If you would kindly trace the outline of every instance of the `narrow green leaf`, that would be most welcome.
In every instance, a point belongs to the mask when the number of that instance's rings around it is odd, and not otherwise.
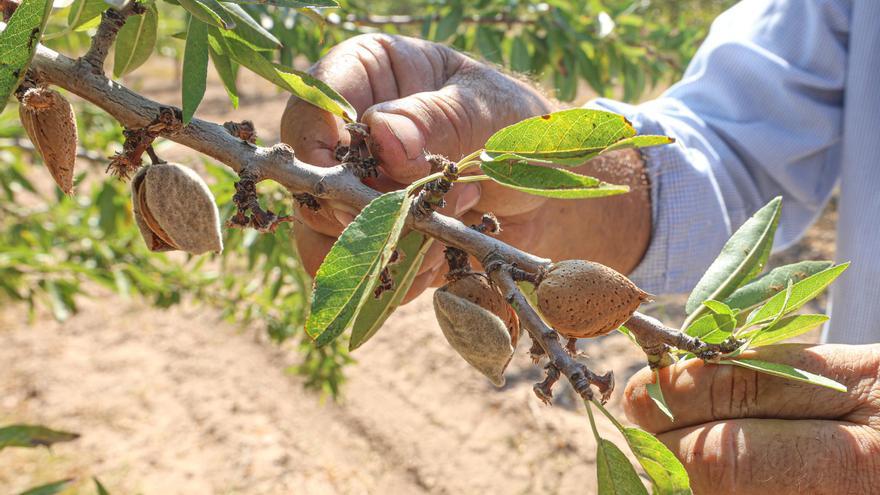
[[[779,292],[769,299],[764,305],[753,311],[747,319],[747,324],[755,324],[769,320],[780,314],[784,315],[799,308],[818,295],[842,273],[849,267],[849,261],[824,270],[798,282],[792,286],[790,297],[786,299],[786,292]]]
[[[308,0],[304,1],[298,0],[232,0],[236,3],[247,4],[265,4],[291,8],[305,8],[309,7],[320,8],[332,8],[339,7],[338,3],[334,0]]]
[[[10,18],[5,28],[0,34],[0,113],[5,108],[10,96],[20,84],[29,66],[43,33],[47,19],[52,8],[52,0],[24,0],[18,7]]]
[[[511,43],[511,48],[509,57],[511,69],[517,72],[524,73],[528,73],[532,71],[531,58],[528,48],[522,36],[515,36]]]
[[[386,265],[399,237],[413,197],[404,190],[386,193],[372,201],[342,233],[325,258],[318,270],[315,279],[310,313],[305,326],[307,334],[320,345],[330,342],[347,328],[363,305],[382,267]]]
[[[713,300],[707,300],[702,302],[706,307],[712,311],[717,314],[722,314],[733,315],[734,313],[732,309],[725,303]]]
[[[674,143],[675,139],[670,137],[658,135],[639,135],[624,139],[623,139],[611,145],[602,151],[603,154],[612,151],[630,148],[645,148],[659,146]]]
[[[182,68],[182,118],[184,125],[189,123],[204,96],[206,88],[208,60],[208,26],[193,16],[189,16],[186,42]]]
[[[482,171],[496,182],[507,187],[534,195],[556,198],[575,199],[602,197],[625,193],[629,191],[629,187],[607,183],[593,177],[586,176],[559,169],[533,165],[520,161],[496,160],[491,162],[485,162],[481,164]]]
[[[808,314],[806,315],[795,315],[783,318],[778,321],[774,324],[763,328],[756,332],[752,338],[751,347],[765,346],[796,337],[805,333],[827,321],[830,317],[820,314]]]
[[[443,42],[449,39],[454,34],[455,34],[461,24],[463,13],[463,7],[460,5],[456,5],[445,15],[443,15],[437,23],[437,25],[434,36],[434,41]]]
[[[665,415],[672,421],[674,421],[674,416],[667,404],[663,395],[659,380],[655,378],[655,382],[647,385],[646,390],[649,396],[661,412]]]
[[[496,30],[485,25],[478,25],[475,37],[475,44],[479,51],[485,59],[491,62],[499,64],[503,63],[502,51],[501,44],[502,34]]]
[[[350,122],[357,120],[357,114],[353,106],[338,93],[325,83],[306,73],[294,70],[268,61],[252,48],[242,41],[234,37],[227,36],[222,32],[231,58],[271,82],[312,104],[342,118]]]
[[[721,301],[750,280],[749,275],[759,273],[766,262],[767,244],[771,243],[778,223],[781,205],[781,198],[777,197],[759,210],[736,231],[727,242],[719,255],[707,270],[690,295],[686,304],[686,313],[702,312],[702,301],[712,299]]]
[[[775,268],[763,276],[739,288],[723,301],[733,309],[747,310],[754,307],[786,288],[789,281],[796,283],[806,278],[829,268],[834,264],[830,261],[804,261]]]
[[[399,261],[389,267],[390,274],[395,284],[393,289],[385,292],[378,298],[372,297],[364,304],[354,323],[349,348],[350,352],[357,349],[372,337],[401,303],[412,284],[427,252],[433,240],[418,232],[414,231],[401,239],[397,246]],[[375,289],[376,283],[370,289]]]
[[[54,430],[38,425],[15,424],[0,428],[0,450],[7,447],[27,447],[50,446],[55,443],[62,442],[71,441],[79,438],[79,434],[69,432]]]
[[[103,0],[75,0],[71,5],[68,14],[68,28],[74,30],[87,23],[101,16],[102,12],[108,8],[108,4]]]
[[[622,432],[630,448],[651,480],[653,487],[653,495],[686,495],[691,493],[689,477],[683,465],[669,449],[654,436],[638,428],[623,428]]]
[[[239,36],[245,41],[257,48],[272,50],[277,49],[282,47],[282,43],[271,33],[264,28],[245,10],[238,4],[227,2],[221,2],[222,6],[229,12],[234,19],[236,25],[232,31]]]
[[[20,493],[20,495],[53,495],[62,491],[67,485],[73,481],[73,478],[58,481],[32,488]]]
[[[630,462],[619,448],[610,441],[600,438],[598,441],[596,458],[598,481],[598,495],[635,495],[642,494],[647,495],[647,490]]]
[[[513,153],[529,159],[534,158],[544,159],[567,165],[579,164],[617,142],[635,135],[635,130],[624,117],[610,112],[580,108],[567,110],[527,119],[502,129],[489,138],[485,146],[486,151],[491,155],[506,153]]]
[[[158,15],[156,6],[153,2],[147,8],[145,14],[129,16],[117,36],[115,47],[113,73],[117,78],[132,72],[146,62],[152,54],[157,41]]]
[[[239,100],[237,86],[237,74],[229,57],[216,51],[213,46],[209,46],[209,53],[214,67],[220,77],[226,91],[234,108],[238,108]]]
[[[229,30],[233,29],[237,26],[234,16],[216,0],[178,0],[181,6],[189,12],[194,17],[210,25]]]
[[[737,321],[731,314],[717,314],[713,313],[701,316],[697,319],[686,328],[685,333],[688,335],[699,338],[705,342],[714,344],[721,343],[729,337],[735,328]]]
[[[843,385],[829,378],[787,365],[778,363],[773,363],[752,359],[739,359],[735,360],[725,360],[719,361],[719,364],[735,365],[756,371],[780,377],[813,384],[825,387],[842,392],[846,392],[847,388]]]
[[[96,487],[97,495],[109,495],[108,491],[99,480],[97,477],[93,477],[93,483],[94,481]]]

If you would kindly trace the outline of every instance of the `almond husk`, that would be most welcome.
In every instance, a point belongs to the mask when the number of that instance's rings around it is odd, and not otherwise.
[[[222,251],[222,237],[217,206],[207,186],[200,176],[187,167],[172,163],[151,165],[140,169],[132,181],[133,210],[136,222],[148,248],[154,251],[182,250],[192,254]]]
[[[539,308],[546,321],[562,335],[571,338],[589,338],[607,334],[627,321],[638,307],[650,295],[640,289],[622,274],[602,264],[579,260],[565,260],[557,263],[548,271],[539,284],[536,292]]]
[[[485,273],[470,272],[451,281],[443,288],[449,292],[463,298],[488,310],[500,318],[504,323],[510,334],[513,347],[517,345],[521,331],[519,319],[513,308],[506,300],[500,290]]]
[[[75,116],[71,105],[60,93],[48,88],[33,88],[27,90],[22,97],[19,107],[20,118],[24,128],[57,185],[67,194],[72,193],[77,144],[77,128]]]

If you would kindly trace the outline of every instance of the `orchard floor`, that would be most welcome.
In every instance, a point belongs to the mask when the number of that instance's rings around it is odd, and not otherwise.
[[[526,356],[528,342],[522,343],[508,371],[508,384],[499,390],[469,368],[446,344],[433,317],[429,293],[397,312],[376,337],[357,353],[358,362],[349,368],[342,402],[333,403],[303,389],[301,379],[284,371],[298,359],[295,350],[266,343],[258,328],[243,328],[221,322],[217,312],[191,303],[165,312],[109,293],[81,299],[82,311],[62,325],[43,313],[28,324],[24,307],[11,306],[0,309],[0,424],[15,422],[39,423],[81,433],[81,439],[46,449],[6,449],[0,457],[0,493],[15,493],[35,484],[73,476],[81,480],[70,493],[94,493],[87,478],[97,475],[113,494],[448,494],[595,493],[594,442],[582,407],[562,388],[553,407],[542,406],[530,389],[542,375]],[[217,120],[253,118],[267,143],[277,139],[277,124],[285,99],[266,86],[239,85],[253,90],[242,98],[242,109],[231,114],[222,102],[223,93],[210,93],[203,116]],[[582,344],[593,370],[614,370],[619,391],[643,359],[621,334]],[[805,258],[828,258],[833,241],[833,213],[826,216],[794,252]],[[680,298],[653,304],[653,313],[673,323],[680,319]],[[151,92],[157,99],[174,102],[177,90]],[[618,438],[609,424],[601,419],[600,432],[611,439]],[[611,401],[611,409],[620,414],[620,390]],[[168,149],[169,158],[186,152]]]

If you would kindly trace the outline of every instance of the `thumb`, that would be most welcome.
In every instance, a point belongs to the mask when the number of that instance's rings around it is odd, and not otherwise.
[[[421,92],[399,99],[378,104],[368,109],[362,120],[369,126],[373,144],[373,152],[378,156],[384,172],[396,182],[409,183],[430,173],[430,165],[425,158],[425,153],[438,153],[455,160],[478,148],[494,128],[489,122],[474,122],[475,118],[479,119],[478,113],[468,111],[463,99],[466,93],[461,86],[446,86],[437,91]],[[475,135],[474,129],[484,129]]]

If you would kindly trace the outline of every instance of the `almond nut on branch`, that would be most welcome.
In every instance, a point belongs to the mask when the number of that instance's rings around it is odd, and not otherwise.
[[[26,90],[21,97],[21,103],[19,107],[20,119],[30,139],[39,153],[57,185],[67,194],[72,193],[77,146],[77,128],[75,116],[71,105],[61,94],[52,89],[36,87]]]
[[[207,186],[200,176],[187,167],[172,163],[143,166],[132,181],[133,210],[137,224],[148,247],[153,251],[181,250],[193,254],[222,251],[222,237],[217,206]]]

